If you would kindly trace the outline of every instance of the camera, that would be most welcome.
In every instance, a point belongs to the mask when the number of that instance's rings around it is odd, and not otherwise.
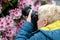
[[[32,10],[31,19],[32,24],[33,22],[33,27],[34,25],[37,30],[37,24],[38,16],[38,12],[33,10]],[[31,5],[27,6],[26,4],[22,10],[22,14],[25,16],[28,16],[30,11],[32,8],[31,9]]]

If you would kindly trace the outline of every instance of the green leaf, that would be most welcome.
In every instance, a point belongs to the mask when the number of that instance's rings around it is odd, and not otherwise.
[[[2,10],[5,10],[9,5],[9,3],[3,3],[2,6],[3,7]]]
[[[13,7],[13,5],[11,2],[8,4],[11,4],[9,5]]]
[[[19,19],[15,19],[13,20],[17,23],[19,23],[20,20]]]
[[[44,1],[42,1],[41,5],[43,5],[48,4]]]
[[[4,15],[2,12],[1,16],[3,17]]]
[[[16,3],[17,0],[12,0],[12,3]]]

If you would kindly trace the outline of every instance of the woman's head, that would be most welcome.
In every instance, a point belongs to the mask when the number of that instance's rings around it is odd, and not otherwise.
[[[44,5],[40,7],[38,11],[38,18],[40,19],[38,20],[39,26],[40,26],[41,23],[41,26],[46,26],[48,24],[53,22],[57,20],[60,20],[60,6],[57,6],[57,5]],[[39,22],[39,21],[41,21]],[[40,23],[40,22],[42,22]]]

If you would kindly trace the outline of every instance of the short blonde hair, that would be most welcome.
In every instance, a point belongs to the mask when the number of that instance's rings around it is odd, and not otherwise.
[[[48,22],[50,23],[57,20],[60,20],[60,6],[55,5],[51,5],[47,4],[48,5],[44,5],[40,7],[38,11],[38,15],[39,19],[42,19],[43,20],[47,18]]]

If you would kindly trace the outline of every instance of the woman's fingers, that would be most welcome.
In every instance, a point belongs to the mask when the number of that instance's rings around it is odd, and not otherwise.
[[[29,17],[30,16],[31,18],[32,11],[31,9],[28,16]]]
[[[30,22],[31,22],[31,19],[32,9],[29,13],[28,18],[27,16],[27,21]]]

